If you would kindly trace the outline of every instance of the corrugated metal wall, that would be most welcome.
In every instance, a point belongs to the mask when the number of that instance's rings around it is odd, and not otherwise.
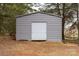
[[[31,33],[32,29],[31,31],[31,24],[35,22],[39,23],[39,22],[43,23],[41,22],[46,23],[47,23],[47,40],[50,41],[61,41],[62,39],[62,19],[58,17],[54,16],[47,15],[45,14],[38,13],[30,15],[17,18],[16,19],[16,40],[31,40],[31,35],[32,37]]]

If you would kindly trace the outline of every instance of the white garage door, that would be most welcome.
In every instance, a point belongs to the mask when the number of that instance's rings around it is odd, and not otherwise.
[[[46,23],[32,23],[32,40],[46,40]]]

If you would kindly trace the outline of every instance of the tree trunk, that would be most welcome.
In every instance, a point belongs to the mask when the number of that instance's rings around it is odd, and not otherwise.
[[[78,32],[78,41],[79,39],[79,20],[78,22],[78,26],[77,24]]]
[[[78,15],[79,17],[78,12],[78,7],[79,7],[77,3],[77,23],[78,35],[78,41],[79,39],[79,18]]]
[[[65,18],[65,3],[63,3],[63,7],[62,10],[63,12],[62,17],[63,15],[62,22],[62,40],[65,44],[64,32],[64,28]]]

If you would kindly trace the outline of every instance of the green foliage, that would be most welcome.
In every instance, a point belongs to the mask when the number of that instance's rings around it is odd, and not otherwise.
[[[64,12],[64,18],[66,19],[64,19],[67,23],[68,24],[73,21],[74,17],[75,14],[77,17],[77,3],[64,3],[65,4],[64,9],[65,9]],[[44,12],[49,13],[63,17],[63,3],[47,3],[45,5],[45,9],[39,9]]]
[[[1,5],[0,3],[0,33],[10,33],[8,34],[13,33],[15,33],[16,29],[16,17],[17,15],[21,15],[27,13],[29,12],[27,11],[32,11],[31,4],[6,4],[2,3]],[[30,6],[29,7],[29,5],[30,5]]]

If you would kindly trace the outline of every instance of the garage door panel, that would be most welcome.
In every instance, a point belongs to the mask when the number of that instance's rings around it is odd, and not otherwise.
[[[46,40],[46,23],[32,23],[32,40]]]

